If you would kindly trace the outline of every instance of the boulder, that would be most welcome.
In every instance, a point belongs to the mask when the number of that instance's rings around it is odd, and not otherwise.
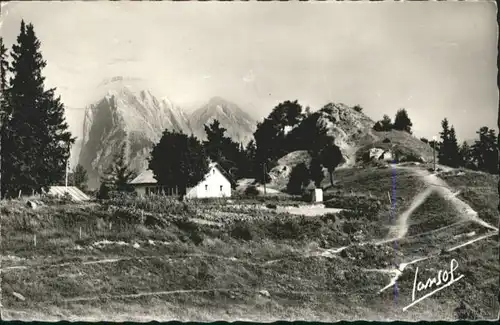
[[[384,154],[384,150],[380,148],[372,148],[369,150],[369,154],[368,156],[369,160],[379,160],[380,157]]]
[[[270,293],[266,290],[260,290],[259,293],[261,295],[269,298],[270,297]]]
[[[378,160],[388,161],[392,161],[394,160],[394,156],[392,152],[390,150],[386,150],[388,151],[384,151],[379,157]]]
[[[38,207],[37,203],[36,203],[33,201],[27,201],[27,206],[32,209],[36,209]]]

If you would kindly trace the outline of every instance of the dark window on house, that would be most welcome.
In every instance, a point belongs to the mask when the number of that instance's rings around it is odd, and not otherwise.
[[[205,190],[208,190],[208,185],[205,185]]]
[[[220,191],[224,190],[223,189],[223,185],[220,185]]]

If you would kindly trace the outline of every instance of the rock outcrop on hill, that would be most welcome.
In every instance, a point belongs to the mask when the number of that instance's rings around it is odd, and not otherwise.
[[[361,112],[341,103],[329,103],[318,111],[313,113],[318,115],[317,124],[325,127],[328,135],[334,137],[334,142],[341,150],[343,157],[343,163],[337,168],[352,167],[359,162],[378,161],[413,161],[424,162],[432,160],[433,151],[431,147],[412,135],[401,131],[378,132],[373,130],[374,121]],[[288,181],[290,171],[296,165],[303,162],[308,165],[311,158],[306,151],[295,151],[281,158],[270,172],[270,176],[272,180],[270,185],[280,189],[284,189]]]

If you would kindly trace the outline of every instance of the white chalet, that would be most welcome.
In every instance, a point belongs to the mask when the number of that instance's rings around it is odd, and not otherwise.
[[[202,180],[195,186],[187,189],[185,198],[212,198],[231,197],[232,184],[230,176],[216,163],[210,163],[208,172]],[[141,196],[152,194],[175,195],[179,194],[179,189],[158,185],[153,173],[151,170],[146,170],[133,179],[129,184],[133,186],[137,194]]]

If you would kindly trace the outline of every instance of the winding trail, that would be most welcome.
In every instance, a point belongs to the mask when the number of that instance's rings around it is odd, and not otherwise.
[[[420,169],[412,169],[416,174],[418,176],[434,191],[441,195],[444,198],[451,202],[451,203],[464,219],[472,221],[477,223],[487,228],[498,231],[496,227],[479,218],[477,212],[468,204],[457,197],[459,192],[454,193],[449,185],[442,179],[426,170]],[[395,166],[396,168],[403,169],[408,169],[407,167]]]
[[[375,244],[383,244],[404,238],[407,233],[409,227],[408,220],[413,213],[420,205],[424,203],[428,196],[434,192],[438,193],[444,198],[450,202],[460,215],[464,221],[471,221],[494,231],[487,234],[445,250],[450,252],[459,248],[467,246],[476,242],[498,234],[498,228],[497,228],[478,217],[478,213],[469,205],[457,197],[460,192],[453,192],[450,186],[436,175],[426,170],[406,167],[396,165],[395,168],[409,170],[413,171],[428,187],[414,198],[409,208],[399,215],[396,223],[396,227],[393,231],[389,233],[389,239],[379,241]],[[395,285],[397,281],[402,274],[406,266],[437,256],[435,254],[430,256],[416,259],[412,261],[399,264],[398,268],[390,269],[364,269],[367,271],[379,272],[393,275],[389,284],[378,291],[380,293]],[[445,229],[461,222],[458,222],[446,227],[436,229],[430,232]]]
[[[441,179],[435,174],[433,174],[426,170],[395,165],[396,169],[412,170],[428,187],[417,195],[414,198],[409,208],[399,215],[394,229],[389,234],[389,238],[378,242],[375,244],[382,244],[404,238],[408,231],[409,226],[408,221],[410,217],[415,211],[419,207],[423,204],[428,197],[433,193],[437,193],[450,202],[464,220],[472,221],[480,225],[493,230],[498,231],[498,228],[497,228],[478,217],[478,213],[469,205],[456,196],[461,192],[453,192],[450,186],[445,181]]]

